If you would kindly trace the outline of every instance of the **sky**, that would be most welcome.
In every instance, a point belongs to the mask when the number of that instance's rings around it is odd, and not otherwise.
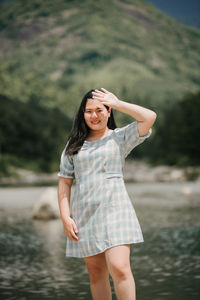
[[[178,17],[178,15],[191,16],[200,16],[200,0],[145,0],[152,3],[157,7],[162,10],[166,12],[167,14],[172,15],[176,14]]]
[[[175,15],[194,16],[200,16],[200,0],[145,0],[152,3],[160,9],[164,11],[168,14],[170,15],[177,14]],[[14,0],[0,0],[0,2],[12,1]],[[124,0],[120,0],[122,1]]]

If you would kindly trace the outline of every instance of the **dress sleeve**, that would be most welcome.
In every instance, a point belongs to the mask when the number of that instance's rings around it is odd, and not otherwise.
[[[152,131],[152,128],[150,128],[147,134],[143,136],[139,136],[138,127],[138,121],[135,121],[121,128],[117,128],[114,130],[121,147],[124,157],[128,157],[127,156],[134,148],[140,144],[147,138],[151,135]]]
[[[60,177],[69,178],[74,178],[74,167],[73,160],[72,156],[67,155],[65,152],[67,145],[66,146],[62,153],[60,161],[60,171],[57,175]]]

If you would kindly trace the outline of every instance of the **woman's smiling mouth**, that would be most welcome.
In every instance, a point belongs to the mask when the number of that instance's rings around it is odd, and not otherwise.
[[[91,123],[95,125],[100,123],[100,121],[92,121]]]

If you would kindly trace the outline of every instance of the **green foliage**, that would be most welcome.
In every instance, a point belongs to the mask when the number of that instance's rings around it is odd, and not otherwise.
[[[35,170],[40,170],[48,172],[57,170],[61,150],[64,146],[71,123],[67,117],[56,108],[52,109],[48,109],[40,104],[36,96],[33,95],[27,103],[22,103],[16,100],[12,100],[0,94],[1,111],[0,109],[0,139],[1,143],[0,145],[2,164],[1,171],[5,173],[7,169],[5,165],[9,163],[19,167],[29,167]]]
[[[9,175],[9,165],[33,170],[37,172],[43,171],[50,172],[58,170],[61,151],[64,147],[68,133],[71,129],[72,123],[67,117],[56,108],[47,108],[41,105],[39,100],[34,94],[27,103],[22,103],[18,101],[9,99],[7,96],[0,95],[1,108],[0,113],[0,176]],[[157,119],[154,125],[151,138],[146,140],[142,147],[138,146],[129,156],[139,159],[144,159],[153,165],[158,164],[165,164],[183,166],[187,166],[200,165],[199,151],[200,143],[198,138],[200,130],[200,124],[198,121],[198,116],[200,109],[200,92],[196,94],[189,94],[178,102],[172,101],[167,103],[164,107],[162,114],[154,109],[153,103],[149,108],[157,112]],[[114,112],[121,124],[125,124],[133,119],[116,111]],[[137,102],[146,108],[146,100],[138,97]],[[196,176],[192,171],[188,171],[188,178],[192,178]]]
[[[161,163],[165,164],[183,166],[189,166],[187,165],[195,166],[200,165],[200,158],[199,154],[200,144],[199,134],[200,130],[199,114],[200,108],[200,92],[195,94],[189,94],[182,100],[177,103],[171,104],[165,107],[164,116],[163,120],[157,120],[155,124],[155,128],[156,134],[154,141],[153,140],[154,147],[149,149],[151,150],[149,154],[152,161],[159,164]]]
[[[99,88],[104,87],[117,95],[120,99],[152,109],[158,114],[151,138],[134,151],[134,157],[141,158],[149,158],[153,164],[163,163],[184,165],[189,164],[200,164],[196,152],[198,148],[196,138],[190,138],[196,134],[197,120],[193,115],[195,111],[191,110],[192,120],[188,123],[188,116],[186,112],[192,109],[189,104],[199,95],[193,96],[199,91],[200,81],[200,31],[180,24],[157,9],[153,5],[142,0],[128,0],[124,1],[104,0],[100,1],[86,0],[82,1],[74,0],[43,0],[17,0],[0,3],[0,75],[1,105],[0,118],[1,168],[0,172],[4,173],[8,172],[8,163],[37,170],[56,170],[61,151],[67,134],[71,128],[71,120],[84,94],[92,88]],[[118,127],[122,126],[131,121],[130,117],[115,111]],[[192,93],[190,100],[181,100],[187,93]]]

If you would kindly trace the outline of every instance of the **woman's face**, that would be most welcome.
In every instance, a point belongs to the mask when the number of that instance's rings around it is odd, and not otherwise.
[[[108,126],[107,125],[108,119],[110,115],[111,108],[110,107],[108,111],[106,108],[100,101],[92,99],[88,99],[86,103],[85,109],[84,116],[85,121],[88,127],[93,130],[99,130],[103,129]]]

